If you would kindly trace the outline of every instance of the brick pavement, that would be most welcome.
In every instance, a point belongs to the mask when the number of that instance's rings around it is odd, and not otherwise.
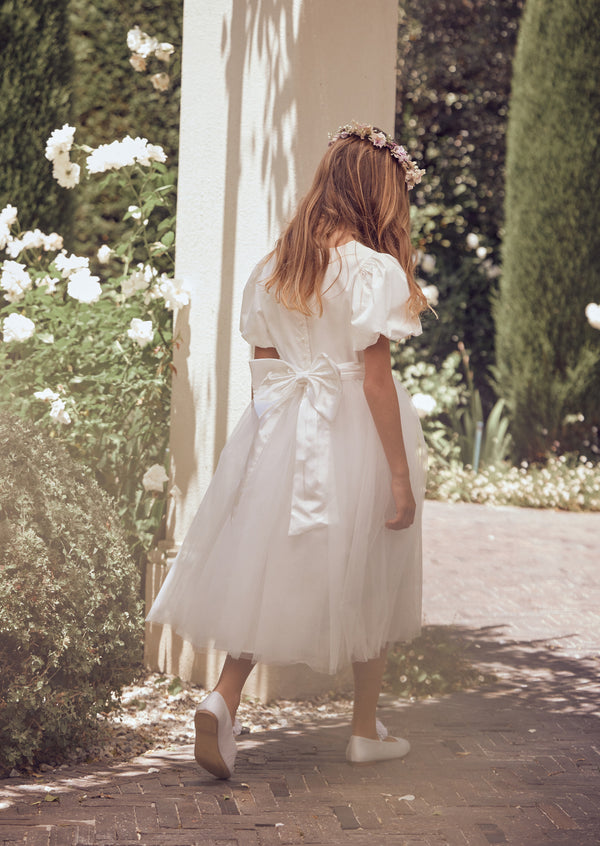
[[[490,844],[585,846],[600,842],[600,688],[597,659],[600,643],[600,558],[596,549],[600,533],[600,516],[427,503],[425,519],[425,613],[427,622],[457,625],[472,659],[499,672],[497,685],[412,704],[383,697],[381,715],[391,731],[410,738],[413,748],[406,760],[353,767],[343,760],[348,726],[331,719],[241,737],[235,778],[218,783],[194,765],[191,746],[178,746],[104,769],[88,765],[59,770],[34,781],[15,779],[0,781],[0,844],[27,846],[128,846],[135,843],[151,846],[273,846],[281,844],[348,844],[352,846],[486,846]]]

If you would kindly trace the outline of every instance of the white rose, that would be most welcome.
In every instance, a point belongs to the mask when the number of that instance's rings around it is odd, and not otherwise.
[[[433,307],[438,306],[439,296],[439,291],[436,285],[427,285],[422,288],[423,293],[425,296],[429,305]]]
[[[168,63],[174,51],[174,46],[167,42],[161,42],[155,50],[155,55],[158,60]]]
[[[474,233],[469,233],[466,238],[466,244],[469,249],[476,249],[479,244],[479,240],[478,236]]]
[[[45,251],[57,251],[62,250],[63,246],[63,238],[58,233],[54,232],[49,235],[45,236],[44,237],[43,247]]]
[[[155,288],[156,294],[164,299],[165,303],[165,307],[169,310],[179,309],[188,305],[190,301],[190,292],[188,287],[179,279],[169,279],[166,274],[162,274]]]
[[[23,315],[17,313],[13,313],[4,319],[3,324],[3,339],[6,344],[14,341],[21,342],[28,340],[35,332],[35,325],[33,321]]]
[[[98,249],[97,253],[97,257],[98,261],[102,264],[107,264],[111,256],[113,251],[108,245],[104,244]]]
[[[80,166],[70,160],[68,154],[59,153],[53,161],[53,176],[61,187],[72,189],[80,182]]]
[[[71,418],[65,408],[65,404],[63,400],[58,398],[51,402],[50,417],[54,419],[58,422],[64,425],[67,425],[71,423]]]
[[[149,57],[160,46],[157,40],[141,30],[137,24],[133,29],[129,30],[127,34],[127,47],[133,52],[145,58]]]
[[[81,302],[88,304],[96,302],[101,297],[102,289],[99,283],[99,277],[91,275],[88,268],[74,272],[70,277],[67,288],[68,295]]]
[[[142,480],[142,485],[147,492],[157,492],[162,493],[164,488],[164,483],[168,480],[168,476],[165,471],[163,466],[158,464],[154,464],[145,473]]]
[[[5,224],[0,221],[0,251],[6,248],[12,240],[12,236],[9,228],[7,224]]]
[[[436,264],[436,257],[430,254],[424,254],[421,259],[420,264],[422,269],[424,273],[430,273],[434,271]]]
[[[89,268],[89,258],[77,256],[74,254],[67,256],[66,252],[63,251],[54,257],[54,265],[65,278],[80,270]]]
[[[46,288],[46,292],[49,294],[55,293],[54,292],[59,281],[60,280],[53,276],[47,275],[42,278],[36,281],[36,286],[39,288]]]
[[[150,78],[153,86],[155,90],[163,92],[169,88],[170,82],[170,78],[168,74],[164,72],[152,74]]]
[[[145,321],[138,318],[132,318],[127,334],[134,341],[142,348],[153,341],[154,333],[152,322],[151,320]]]
[[[16,223],[17,219],[17,208],[9,204],[0,212],[0,223],[9,227]]]
[[[54,161],[58,155],[67,153],[71,150],[74,138],[75,128],[65,123],[62,128],[54,130],[48,140],[46,146],[45,156],[49,161]]]
[[[21,249],[38,249],[44,246],[46,236],[37,228],[35,230],[24,232],[21,237]]]
[[[417,393],[412,396],[412,402],[418,413],[419,417],[424,417],[432,413],[436,406],[436,400],[430,395],[421,393]]]
[[[600,304],[590,303],[586,306],[585,313],[588,321],[593,328],[600,330]]]
[[[131,65],[136,72],[142,72],[146,71],[147,67],[146,59],[137,53],[133,53],[130,57],[129,61]]]
[[[126,279],[121,282],[121,288],[123,295],[127,298],[133,295],[138,291],[147,289],[156,276],[156,271],[150,266],[139,263],[136,270]]]
[[[59,396],[60,395],[48,388],[46,388],[41,391],[34,392],[34,397],[40,400],[44,401],[53,402],[59,399]]]
[[[5,298],[10,302],[16,302],[22,299],[26,291],[32,288],[32,280],[25,268],[25,265],[14,261],[4,260],[2,267],[2,273],[0,277],[0,288],[5,291]]]

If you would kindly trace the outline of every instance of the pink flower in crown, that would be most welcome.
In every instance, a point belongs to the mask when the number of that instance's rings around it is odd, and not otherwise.
[[[387,141],[386,136],[383,132],[374,131],[369,135],[369,139],[375,147],[382,147],[386,146]]]
[[[409,157],[404,147],[400,145],[395,145],[391,150],[391,154],[396,158],[401,161],[405,160]]]

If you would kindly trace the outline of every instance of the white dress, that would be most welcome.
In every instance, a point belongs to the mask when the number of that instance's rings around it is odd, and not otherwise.
[[[404,272],[396,260],[353,241],[333,250],[323,286],[323,316],[307,316],[280,306],[260,282],[269,276],[270,266],[259,264],[245,287],[240,330],[250,345],[276,348],[281,358],[250,361],[254,398],[224,448],[214,477],[147,619],[152,622],[166,623],[201,651],[212,645],[235,656],[252,656],[259,662],[282,664],[304,662],[316,670],[333,673],[351,661],[375,658],[384,645],[418,635],[421,621],[421,514],[425,483],[426,454],[419,418],[404,387],[396,384],[417,515],[412,527],[399,531],[386,530],[383,522],[395,513],[388,466],[363,390],[363,350],[381,335],[395,341],[421,332],[420,322],[407,313],[408,286]]]

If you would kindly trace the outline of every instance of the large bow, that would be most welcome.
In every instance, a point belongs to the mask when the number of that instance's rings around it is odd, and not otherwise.
[[[295,457],[289,535],[299,534],[318,525],[326,525],[336,519],[336,500],[328,483],[330,474],[330,425],[336,415],[341,398],[342,380],[338,366],[324,353],[319,353],[308,370],[296,370],[288,362],[278,359],[258,359],[250,362],[255,406],[265,437],[271,428],[267,423],[268,419],[285,408],[292,402],[298,402]]]

